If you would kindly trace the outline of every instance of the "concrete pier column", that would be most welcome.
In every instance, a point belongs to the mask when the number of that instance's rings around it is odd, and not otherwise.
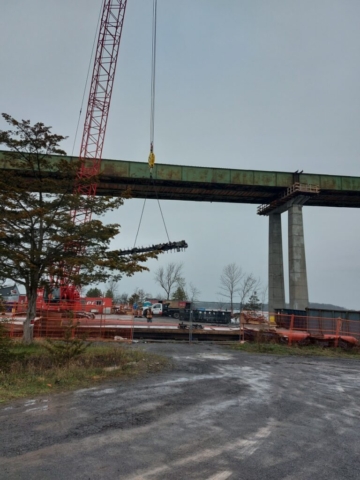
[[[290,304],[290,308],[293,309],[303,310],[307,307],[309,302],[308,297],[308,291],[304,236],[302,209],[302,205],[295,204],[290,207],[288,211],[288,230],[289,252],[289,282]]]
[[[274,312],[275,308],[285,308],[284,270],[283,263],[282,233],[281,222],[281,213],[274,213],[269,215],[269,267],[268,271],[269,273],[269,304],[268,309],[270,313]]]

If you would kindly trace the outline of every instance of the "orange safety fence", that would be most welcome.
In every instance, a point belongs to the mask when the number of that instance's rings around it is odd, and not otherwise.
[[[98,314],[79,310],[72,304],[60,303],[62,304],[43,304],[37,310],[36,315],[32,328],[34,338],[54,338],[59,339],[63,338],[67,329],[71,325],[72,335],[78,338],[133,341],[134,335],[134,328],[144,327],[142,320],[137,319],[135,325],[134,314]],[[275,313],[269,316],[270,323],[253,327],[262,331],[268,329],[269,335],[289,344],[308,344],[315,343],[326,346],[351,346],[360,344],[360,320],[352,320],[341,318],[329,318]],[[23,325],[26,318],[26,304],[17,305],[13,304],[10,311],[0,313],[0,321],[4,319],[4,324],[10,336],[14,338],[21,338],[23,334]],[[158,323],[154,327],[162,328],[166,324]],[[250,340],[248,327],[243,333],[247,332]]]
[[[287,339],[289,344],[296,343],[316,343],[330,346],[351,345],[357,345],[360,341],[360,321],[340,318],[333,318],[306,316],[283,314],[275,314],[275,320],[277,328],[277,332],[280,338]]]
[[[73,304],[67,304],[64,303],[55,305],[43,305],[37,309],[35,318],[31,325],[33,338],[50,338],[59,339],[63,338],[68,328],[71,328],[71,333],[74,338],[94,339],[104,339],[132,341],[134,329],[134,315],[105,314],[96,314],[75,309]],[[21,338],[23,335],[23,326],[26,319],[26,304],[11,307],[11,311],[1,313],[0,318],[4,325],[10,337],[15,338]]]

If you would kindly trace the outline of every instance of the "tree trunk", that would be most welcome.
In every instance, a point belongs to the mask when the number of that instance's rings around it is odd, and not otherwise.
[[[32,343],[32,333],[31,331],[32,327],[31,323],[34,319],[36,315],[37,288],[36,290],[27,292],[28,303],[26,319],[23,326],[23,343],[28,344]]]

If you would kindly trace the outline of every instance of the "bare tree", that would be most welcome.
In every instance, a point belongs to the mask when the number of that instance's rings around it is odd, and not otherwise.
[[[142,303],[147,299],[145,298],[151,298],[151,294],[148,293],[143,290],[143,289],[136,287],[136,288],[132,295],[130,296],[129,301],[131,303],[137,302]]]
[[[233,311],[233,305],[234,297],[239,291],[239,287],[244,275],[243,269],[234,263],[232,263],[225,266],[223,270],[222,274],[220,278],[220,294],[229,299],[231,311]]]
[[[223,299],[220,296],[217,301],[217,308],[221,310],[225,307],[225,303]]]
[[[160,301],[166,300],[164,293],[161,292],[157,294],[155,298]]]
[[[189,287],[189,299],[191,302],[195,302],[199,300],[200,290],[194,285],[190,282]]]
[[[244,274],[241,280],[240,286],[237,291],[240,297],[240,311],[241,311],[244,304],[248,297],[256,290],[257,290],[260,285],[260,279],[255,278],[252,274]]]
[[[106,285],[106,294],[105,296],[110,298],[115,299],[117,295],[118,285],[117,281],[114,279],[110,279]]]
[[[184,287],[185,281],[182,275],[183,264],[171,262],[165,267],[159,267],[155,274],[155,280],[161,287],[165,291],[166,295],[166,299],[169,300],[171,296],[172,291],[175,286]]]
[[[265,305],[268,294],[268,285],[267,285],[263,287],[260,293],[261,303],[262,307],[262,313],[264,310],[264,305]]]
[[[123,293],[119,295],[116,295],[115,299],[115,303],[123,304],[127,304],[129,300],[129,294],[125,293]]]

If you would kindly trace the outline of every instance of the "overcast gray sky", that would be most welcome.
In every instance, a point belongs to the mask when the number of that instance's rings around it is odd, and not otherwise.
[[[359,166],[360,146],[359,29],[360,1],[354,0],[158,0],[158,33],[155,150],[158,163],[231,168],[288,171],[303,170],[310,173],[336,174],[360,176]],[[102,0],[1,0],[0,35],[0,61],[1,75],[0,110],[13,116],[52,125],[54,132],[70,136],[63,148],[71,154],[90,55]],[[162,206],[171,240],[186,239],[190,246],[185,253],[168,254],[148,263],[151,272],[120,281],[119,291],[130,293],[139,286],[155,296],[161,289],[153,283],[154,269],[171,261],[183,262],[185,278],[197,285],[202,300],[218,300],[220,273],[226,264],[233,262],[267,282],[268,220],[256,215],[256,206],[163,201]],[[103,157],[147,162],[149,146],[150,79],[152,0],[128,0]],[[358,252],[360,241],[359,210],[304,207],[304,220],[310,301],[328,302],[359,310],[360,260]],[[142,207],[142,200],[130,200],[116,213],[105,219],[121,223],[122,233],[114,244],[124,249],[133,245]],[[148,201],[138,243],[144,245],[167,240],[156,202]],[[287,215],[283,214],[284,251],[287,277]],[[79,153],[80,134],[73,154]]]

